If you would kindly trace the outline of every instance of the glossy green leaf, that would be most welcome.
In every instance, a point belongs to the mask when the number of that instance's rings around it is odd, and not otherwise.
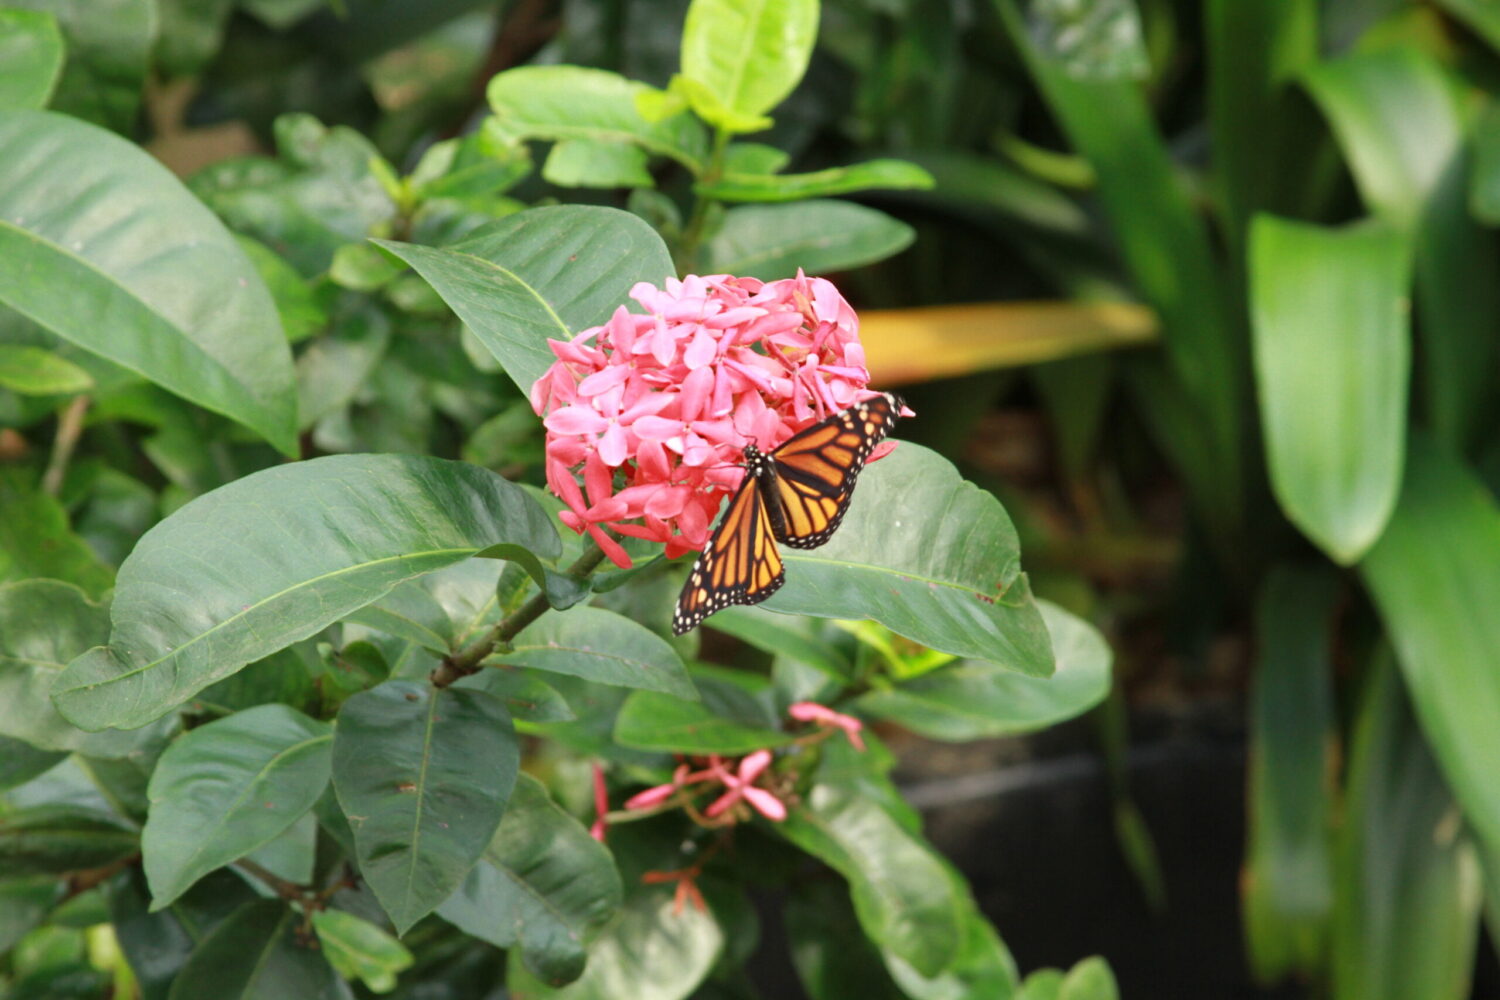
[[[1019,974],[1015,961],[990,922],[979,911],[962,876],[949,866],[949,877],[962,901],[962,938],[957,955],[949,965],[935,976],[924,976],[898,955],[887,949],[883,955],[888,970],[905,995],[912,1000],[965,1000],[970,997],[993,997],[999,1000],[1013,996],[1019,987]]]
[[[298,932],[304,917],[280,899],[264,899],[243,906],[204,938],[174,981],[168,1000],[196,1000],[207,997],[228,1000],[343,1000],[348,997],[347,989],[322,954]]]
[[[66,59],[49,105],[55,110],[106,127],[124,136],[134,132],[155,32],[156,14],[152,0],[93,0],[85,5],[63,0],[6,0],[5,7],[48,12],[55,16],[62,35]]]
[[[35,875],[57,875],[105,867],[129,857],[138,850],[138,835],[115,819],[90,810],[68,805],[38,805],[0,814],[0,880]]]
[[[956,959],[962,942],[962,902],[941,860],[876,803],[854,792],[819,783],[776,829],[790,841],[834,868],[847,878],[860,924],[870,938],[899,957],[923,976],[935,976]]]
[[[109,629],[107,609],[90,601],[77,587],[56,580],[35,579],[0,586],[0,735],[22,740],[42,750],[77,751],[94,758],[118,758],[165,739],[175,720],[136,730],[87,733],[68,723],[53,706],[50,695],[54,682],[68,662],[88,649],[106,641]]]
[[[1411,360],[1406,299],[1410,262],[1408,241],[1397,231],[1373,222],[1336,231],[1261,215],[1252,227],[1250,261],[1255,367],[1273,491],[1290,520],[1338,562],[1347,565],[1357,560],[1381,534],[1395,502],[1401,475]]]
[[[460,889],[437,909],[439,915],[468,933],[501,948],[518,948],[528,970],[553,986],[576,980],[584,969],[589,931],[619,908],[622,898],[621,880],[608,851],[577,821],[552,801],[539,781],[523,773],[518,780],[504,817],[478,865],[471,871]]]
[[[673,647],[647,628],[619,614],[599,608],[576,607],[566,611],[550,611],[522,630],[510,644],[510,649],[495,658],[496,662],[530,667],[539,670],[581,677],[596,683],[658,691],[686,699],[696,698],[696,691]]]
[[[332,909],[322,909],[313,913],[312,922],[325,955],[336,971],[347,979],[359,978],[373,993],[389,993],[396,986],[396,975],[413,964],[414,958],[406,948],[379,927],[350,913]]]
[[[625,701],[615,722],[614,739],[622,745],[640,749],[693,754],[741,754],[764,748],[783,746],[793,741],[792,734],[768,727],[764,721],[733,710],[741,706],[725,700],[730,690],[728,685],[713,686],[700,679],[698,686],[702,701],[687,701],[657,692],[637,691]]]
[[[332,741],[331,727],[285,706],[270,703],[197,727],[175,741],[164,753],[152,775],[148,791],[152,807],[142,834],[143,863],[153,897],[152,910],[167,906],[204,875],[271,842],[309,811],[327,786],[330,776]]]
[[[704,244],[702,273],[725,273],[755,277],[768,281],[795,276],[799,268],[812,275],[848,270],[890,257],[908,247],[916,236],[911,227],[878,210],[847,202],[813,199],[793,205],[736,207],[726,213],[722,227]]]
[[[624,142],[583,139],[568,139],[555,144],[543,166],[542,177],[552,184],[567,187],[613,188],[624,187],[651,187],[655,184],[649,171],[647,153],[641,147]]]
[[[455,686],[482,690],[500,699],[514,720],[527,723],[565,722],[574,719],[574,713],[560,693],[530,671],[494,668],[485,670],[460,680]]]
[[[879,952],[860,929],[847,892],[832,879],[802,879],[794,884],[784,912],[793,964],[804,989],[812,1000],[904,1000],[909,995],[898,989],[882,965]]]
[[[391,681],[350,698],[340,711],[333,749],[333,779],[340,803],[353,829],[360,871],[401,934],[452,894],[461,885],[495,834],[518,773],[519,751],[512,725],[499,700],[483,692],[454,688],[440,689],[408,681]]]
[[[1336,767],[1328,756],[1335,745],[1336,723],[1332,681],[1333,616],[1339,591],[1337,578],[1329,571],[1278,567],[1264,582],[1258,609],[1258,662],[1252,677],[1248,844],[1242,903],[1250,961],[1258,979],[1269,984],[1296,972],[1310,977],[1321,969],[1333,899],[1331,844],[1333,797],[1328,782]]]
[[[70,530],[66,512],[57,499],[37,489],[30,476],[21,469],[0,469],[0,509],[6,513],[0,520],[0,583],[38,577],[52,578],[76,585],[92,596],[101,595],[114,583],[114,573],[102,564],[85,542]]]
[[[651,89],[612,72],[571,66],[527,66],[509,70],[491,78],[486,95],[498,121],[496,131],[515,140],[536,139],[631,143],[654,155],[670,157],[697,173],[707,155],[707,135],[700,122],[684,112],[658,121],[649,121],[638,112],[635,98]]]
[[[637,1000],[685,1000],[707,976],[725,946],[724,934],[712,915],[692,906],[676,909],[671,888],[641,887],[629,895],[623,908],[590,945],[584,976],[562,989],[550,989],[521,967],[513,950],[506,981],[514,997],[535,1000],[618,1000],[624,996]]]
[[[816,623],[799,621],[752,606],[731,606],[715,614],[705,623],[705,627],[733,636],[750,645],[778,657],[787,657],[815,668],[833,678],[847,681],[852,675],[852,665],[842,651],[815,633]]]
[[[137,146],[87,124],[46,112],[0,112],[0,254],[28,265],[0,273],[0,301],[82,348],[131,370],[200,405],[242,422],[288,454],[296,452],[290,358],[273,302],[250,262],[222,225],[168,171]],[[108,213],[93,210],[100,193],[107,194]],[[192,259],[191,277],[185,280],[182,262]]]
[[[557,534],[546,514],[524,491],[490,472],[458,463],[419,456],[329,456],[257,472],[189,503],[148,532],[122,566],[112,609],[111,644],[73,661],[54,686],[54,699],[64,715],[84,728],[142,725],[250,662],[321,630],[347,613],[376,600],[400,582],[490,550],[505,554],[524,549],[550,559],[559,552]]]
[[[36,109],[44,107],[52,95],[63,67],[64,55],[63,39],[56,18],[48,10],[0,10],[0,111]]]
[[[964,741],[1033,731],[1082,714],[1104,699],[1110,687],[1112,652],[1096,628],[1047,600],[1036,602],[1049,631],[1056,662],[1056,673],[1046,678],[1024,676],[980,660],[964,660],[893,686],[877,689],[860,697],[855,703],[864,713],[893,722],[931,739]]]
[[[78,394],[93,388],[93,380],[86,371],[75,364],[45,349],[29,346],[0,344],[0,386],[25,395],[45,395]]]
[[[697,85],[687,95],[699,115],[712,124],[731,127],[738,131],[756,131],[737,124],[765,114],[791,93],[806,71],[818,31],[819,0],[694,0],[688,9],[681,42],[682,75]]]
[[[787,584],[763,605],[781,613],[874,620],[932,649],[991,662],[1031,676],[1048,677],[1055,668],[1047,630],[1021,569],[1019,545],[1011,521],[995,497],[962,480],[947,460],[920,446],[906,442],[862,473],[848,516],[830,542],[814,550],[784,550]]]
[[[1332,928],[1332,996],[1338,1000],[1457,1000],[1468,996],[1479,927],[1481,877],[1472,844],[1463,835],[1453,799],[1415,723],[1398,674],[1382,652],[1359,709],[1353,741],[1345,811],[1335,855],[1336,892]]]
[[[802,174],[756,174],[727,172],[714,181],[701,182],[693,189],[701,196],[731,202],[783,202],[825,197],[874,189],[931,189],[935,181],[928,172],[916,164],[901,160],[879,159],[849,166]]]
[[[1490,723],[1500,716],[1500,675],[1489,666],[1500,653],[1500,619],[1482,611],[1492,598],[1500,601],[1500,564],[1491,555],[1500,549],[1500,508],[1478,479],[1430,442],[1418,436],[1411,443],[1405,480],[1397,508],[1384,535],[1360,567],[1388,632],[1425,736],[1469,822],[1490,851],[1500,849],[1500,786],[1494,781],[1494,761],[1500,758],[1500,730]]]
[[[546,344],[547,338],[568,340],[583,329],[606,322],[615,308],[626,303],[632,285],[643,280],[659,285],[676,272],[662,239],[641,219],[619,210],[590,206],[555,206],[522,212],[476,231],[464,240],[442,250],[382,241],[382,245],[408,262],[423,276],[494,355],[524,394],[557,359]]]
[[[256,896],[246,881],[226,871],[207,877],[167,909],[154,913],[149,910],[149,891],[140,868],[134,866],[108,884],[109,918],[119,945],[141,988],[143,1000],[166,1000],[172,983],[197,946],[213,929]]]
[[[310,884],[315,873],[316,863],[318,824],[316,816],[310,811],[304,813],[278,835],[245,856],[245,860],[258,865],[277,877],[294,884],[303,885]]]

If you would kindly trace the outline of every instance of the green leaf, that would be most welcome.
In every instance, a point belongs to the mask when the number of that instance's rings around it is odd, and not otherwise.
[[[688,699],[697,698],[696,690],[672,646],[647,628],[619,614],[599,608],[576,607],[566,611],[550,611],[525,628],[510,642],[510,649],[494,658],[493,662],[525,666],[544,671],[580,677],[596,683],[656,691]]]
[[[712,915],[689,905],[677,913],[671,889],[648,887],[633,891],[618,915],[591,944],[584,976],[562,989],[552,989],[533,978],[519,963],[513,950],[507,973],[507,985],[514,996],[543,1000],[619,1000],[625,996],[637,1000],[686,1000],[709,973],[724,948],[724,934]]]
[[[103,643],[108,637],[108,612],[72,585],[53,580],[36,579],[0,586],[0,735],[19,739],[43,750],[78,752],[94,758],[122,758],[164,738],[176,720],[171,718],[158,725],[130,731],[109,730],[89,734],[69,724],[54,708],[50,696],[54,681],[69,661],[89,648]]]
[[[575,718],[573,711],[558,691],[528,671],[511,669],[491,668],[461,679],[454,686],[484,691],[500,699],[509,714],[518,722],[533,723],[566,722]]]
[[[63,66],[64,56],[63,40],[56,18],[48,10],[0,10],[0,111],[38,109],[44,107],[53,94]]]
[[[114,574],[101,563],[86,543],[69,529],[67,514],[57,499],[33,487],[27,474],[21,469],[0,469],[0,509],[6,513],[0,520],[0,583],[36,577],[52,578],[76,585],[91,595],[100,595],[114,583]]]
[[[1057,65],[1070,77],[1087,80],[1139,80],[1149,75],[1150,67],[1139,16],[1134,0],[1098,0],[1081,4],[1073,0],[1033,0],[1028,9],[1028,29],[1034,45],[1046,60]]]
[[[307,885],[312,881],[316,865],[318,822],[313,812],[309,811],[302,814],[278,835],[246,856],[244,860],[257,864],[274,875],[294,884]]]
[[[395,988],[397,974],[412,965],[415,957],[399,942],[375,925],[350,913],[331,909],[321,909],[313,913],[312,922],[325,955],[336,971],[346,979],[358,978],[374,993],[386,993]]]
[[[1012,996],[1019,987],[1019,974],[1015,961],[991,924],[981,913],[969,893],[966,883],[957,871],[949,867],[949,877],[962,901],[963,935],[958,954],[950,965],[934,977],[923,976],[897,955],[887,950],[882,956],[890,973],[905,995],[913,1000],[965,1000],[970,997],[992,997],[1003,1000]]]
[[[121,568],[111,614],[114,626],[109,647],[93,650],[69,665],[54,687],[54,699],[65,716],[83,728],[140,726],[249,663],[317,632],[349,612],[377,600],[402,581],[488,551],[508,556],[526,550],[550,559],[560,551],[556,532],[544,511],[524,491],[492,473],[459,463],[420,456],[331,456],[260,471],[190,502],[147,533]]]
[[[1500,50],[1500,10],[1495,5],[1484,0],[1438,0],[1438,4],[1456,18],[1460,20],[1489,43],[1492,48]]]
[[[648,156],[641,147],[624,142],[586,139],[567,139],[555,144],[543,167],[543,178],[552,184],[567,187],[615,188],[624,187],[651,187],[655,184],[648,168]]]
[[[108,884],[109,917],[119,944],[140,986],[143,1000],[166,1000],[172,983],[191,955],[196,945],[216,926],[256,896],[245,881],[226,871],[206,878],[168,909],[154,913],[148,911],[149,895],[143,873],[135,866]]]
[[[354,291],[373,292],[385,286],[404,271],[402,264],[369,243],[354,243],[341,246],[335,251],[328,273],[328,279],[340,286]]]
[[[53,877],[44,875],[18,879],[0,881],[0,951],[10,952],[17,942],[40,923],[47,915],[65,888]]]
[[[407,681],[391,681],[350,698],[340,711],[333,749],[333,776],[338,798],[353,830],[360,872],[401,934],[449,897],[462,883],[494,836],[517,777],[519,750],[509,717],[498,699],[481,691],[453,688],[442,689]]]
[[[1250,246],[1250,275],[1256,373],[1272,488],[1288,518],[1335,560],[1346,566],[1358,560],[1380,535],[1394,505],[1401,475],[1411,358],[1407,326],[1408,242],[1399,232],[1374,222],[1337,231],[1262,215],[1253,222]]]
[[[758,749],[784,746],[793,741],[791,734],[770,728],[742,708],[741,702],[747,701],[758,708],[760,704],[741,691],[739,700],[731,693],[738,690],[727,684],[710,684],[700,677],[698,686],[702,701],[687,701],[657,692],[641,691],[633,693],[624,703],[615,722],[614,739],[622,745],[639,749],[696,754],[744,754]]]
[[[0,814],[0,880],[35,875],[59,875],[105,867],[133,855],[138,849],[138,835],[115,819],[90,810],[68,805],[38,805]]]
[[[347,989],[324,957],[298,932],[304,917],[280,899],[264,899],[243,906],[204,938],[173,982],[168,1000],[198,1000],[209,996],[219,1000],[286,1000],[294,995],[299,1000],[346,1000]]]
[[[1120,994],[1115,978],[1108,964],[1103,958],[1095,956],[1078,962],[1064,977],[1059,995],[1059,1000],[1119,1000]]]
[[[1500,849],[1500,785],[1494,781],[1494,761],[1500,758],[1500,730],[1491,723],[1500,716],[1500,675],[1489,666],[1500,658],[1500,619],[1481,610],[1500,597],[1500,565],[1491,555],[1500,549],[1500,508],[1474,475],[1422,437],[1412,439],[1401,497],[1384,535],[1365,558],[1361,570],[1389,634],[1424,733],[1467,820],[1491,852]]]
[[[835,618],[873,619],[904,636],[942,652],[989,661],[1030,676],[1049,677],[1055,664],[1046,629],[1020,565],[1019,543],[1009,518],[995,497],[962,480],[948,461],[922,447],[905,441],[892,453],[865,469],[844,524],[828,543],[814,550],[782,550],[788,581],[764,606],[772,611]]]
[[[883,967],[880,954],[860,929],[847,893],[830,879],[807,879],[794,882],[784,913],[793,962],[802,985],[811,1000],[905,1000],[907,994],[898,989]]]
[[[48,771],[67,757],[66,753],[38,749],[25,742],[0,735],[0,790],[12,788],[26,783]]]
[[[778,657],[786,657],[813,667],[832,678],[848,682],[852,676],[852,666],[843,652],[816,633],[818,623],[803,619],[792,619],[752,606],[732,606],[714,614],[705,624],[708,628],[733,636],[754,647]]]
[[[553,986],[577,980],[584,970],[589,931],[620,908],[622,897],[621,880],[608,851],[576,820],[552,801],[539,781],[523,773],[517,782],[505,815],[478,865],[471,871],[461,888],[438,908],[438,914],[461,929],[500,948],[518,948],[528,969]]]
[[[156,14],[152,0],[93,0],[85,5],[63,0],[6,0],[5,7],[48,12],[55,16],[63,37],[66,60],[50,104],[54,110],[106,127],[122,135],[134,134],[156,26]]]
[[[688,113],[676,114],[659,121],[648,121],[637,111],[636,95],[651,93],[651,88],[608,71],[570,66],[525,66],[502,72],[491,79],[486,94],[497,119],[497,132],[513,139],[581,140],[635,144],[653,155],[671,157],[696,174],[701,172],[708,149],[707,136],[701,124]]]
[[[25,395],[48,395],[77,394],[93,388],[93,380],[85,370],[48,350],[32,346],[0,344],[0,386]]]
[[[775,830],[794,844],[833,867],[849,881],[853,901],[861,925],[872,940],[898,956],[923,976],[935,976],[956,959],[962,942],[962,903],[942,861],[875,802],[853,791],[819,783]]]
[[[290,357],[273,302],[250,262],[222,225],[167,170],[134,144],[85,123],[47,112],[0,112],[0,257],[25,264],[0,271],[0,301],[82,348],[138,373],[193,402],[245,424],[290,456],[296,452]],[[96,211],[100,198],[107,199],[108,212]]]
[[[676,273],[662,239],[643,220],[620,210],[589,206],[557,206],[524,211],[478,230],[462,241],[442,250],[384,241],[376,241],[407,262],[426,279],[494,355],[524,394],[557,359],[547,345],[547,339],[569,340],[583,329],[606,322],[615,308],[625,303],[632,286],[643,280],[659,285]]]
[[[1056,660],[1056,673],[1046,678],[1023,676],[983,661],[969,660],[946,666],[895,686],[869,692],[854,702],[862,712],[894,722],[928,738],[958,742],[1033,731],[1080,715],[1104,699],[1110,688],[1112,652],[1098,631],[1085,621],[1045,600],[1036,603],[1048,628]]]
[[[219,51],[224,41],[225,24],[230,12],[232,0],[157,0],[158,5],[155,55],[157,68],[166,75],[174,77],[199,74]]]
[[[204,875],[271,842],[310,810],[327,786],[330,775],[332,734],[329,726],[282,705],[269,704],[250,709],[194,729],[177,739],[160,758],[149,784],[150,814],[142,834],[143,865],[151,888],[153,912],[171,903]]]
[[[1252,680],[1248,845],[1241,900],[1250,960],[1258,980],[1271,984],[1295,972],[1310,977],[1322,968],[1333,895],[1330,843],[1333,799],[1329,779],[1336,769],[1329,752],[1337,745],[1331,662],[1333,617],[1339,592],[1337,577],[1327,570],[1292,569],[1284,566],[1271,571],[1262,588],[1258,610],[1258,661]]]
[[[853,269],[897,254],[911,244],[916,234],[908,225],[872,208],[842,201],[812,200],[790,205],[737,207],[726,212],[722,228],[704,245],[704,273],[725,273],[770,281],[795,276],[799,268],[812,275]]]
[[[236,241],[249,259],[273,297],[288,343],[297,343],[315,334],[328,323],[328,314],[309,285],[286,260],[259,240],[236,233]]]
[[[1474,125],[1474,162],[1469,183],[1469,205],[1474,217],[1489,226],[1500,225],[1500,102],[1490,101]]]
[[[688,10],[681,43],[682,76],[698,86],[689,90],[687,96],[698,114],[713,125],[735,127],[741,119],[757,118],[773,108],[791,93],[805,73],[818,32],[819,0],[693,0]],[[741,126],[736,131],[756,131]]]
[[[931,189],[935,180],[924,168],[903,160],[878,159],[854,165],[801,174],[760,174],[727,172],[714,181],[700,182],[693,188],[700,196],[735,202],[782,202],[824,197],[873,189]]]
[[[298,393],[299,429],[305,431],[322,419],[349,405],[361,391],[367,388],[371,377],[386,355],[391,339],[391,322],[379,308],[365,304],[343,312],[337,317],[331,330],[308,345],[296,359],[296,376]]]
[[[1331,962],[1334,1000],[1392,1000],[1421,997],[1425,1000],[1468,997],[1478,932],[1481,879],[1473,847],[1463,835],[1451,795],[1416,726],[1397,673],[1382,650],[1357,715],[1341,834],[1335,848],[1336,881]]]

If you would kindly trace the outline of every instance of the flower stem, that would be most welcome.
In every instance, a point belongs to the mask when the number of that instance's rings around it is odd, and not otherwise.
[[[519,608],[485,633],[482,637],[463,649],[447,655],[431,675],[431,683],[440,688],[448,686],[463,677],[478,672],[482,661],[499,646],[510,641],[525,627],[541,616],[551,606],[544,592],[538,592]],[[604,559],[604,552],[591,538],[585,538],[584,553],[565,571],[568,576],[581,581],[591,575]]]
[[[689,274],[697,264],[697,257],[708,212],[713,200],[703,195],[695,194],[694,204],[689,218],[684,227],[681,239],[674,255],[679,277]],[[717,180],[723,170],[725,152],[731,133],[720,127],[715,133],[708,165],[698,180],[705,183]]]
[[[60,490],[73,452],[83,429],[83,422],[91,400],[87,395],[75,396],[60,416],[49,462],[41,481],[41,488],[47,495],[56,496]]]

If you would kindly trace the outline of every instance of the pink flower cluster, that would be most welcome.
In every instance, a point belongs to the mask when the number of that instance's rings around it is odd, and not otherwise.
[[[714,819],[727,812],[740,802],[746,802],[767,818],[779,822],[787,817],[786,805],[767,789],[756,787],[754,783],[773,761],[771,751],[762,749],[745,756],[732,771],[718,754],[710,756],[707,769],[692,773],[687,764],[678,765],[672,782],[650,788],[628,799],[624,805],[627,810],[651,808],[667,801],[681,789],[700,782],[720,782],[726,790],[704,811],[705,818]]]
[[[855,312],[830,281],[799,276],[770,283],[722,275],[666,279],[665,288],[639,282],[630,293],[646,312],[634,315],[621,306],[605,325],[583,331],[569,341],[548,341],[558,359],[531,389],[531,403],[547,428],[546,473],[549,486],[569,507],[560,516],[574,531],[588,532],[618,566],[629,568],[630,557],[603,529],[665,543],[668,558],[703,549],[720,503],[741,483],[744,445],[753,443],[766,452],[809,424],[871,396]]]

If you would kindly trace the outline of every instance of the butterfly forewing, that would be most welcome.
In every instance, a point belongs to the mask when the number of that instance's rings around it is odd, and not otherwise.
[[[679,600],[673,622],[673,633],[682,634],[699,624],[707,616],[730,605],[758,603],[776,591],[785,581],[783,562],[775,548],[769,515],[751,474],[747,472],[744,482],[732,499],[728,509],[707,546],[696,561]]]

